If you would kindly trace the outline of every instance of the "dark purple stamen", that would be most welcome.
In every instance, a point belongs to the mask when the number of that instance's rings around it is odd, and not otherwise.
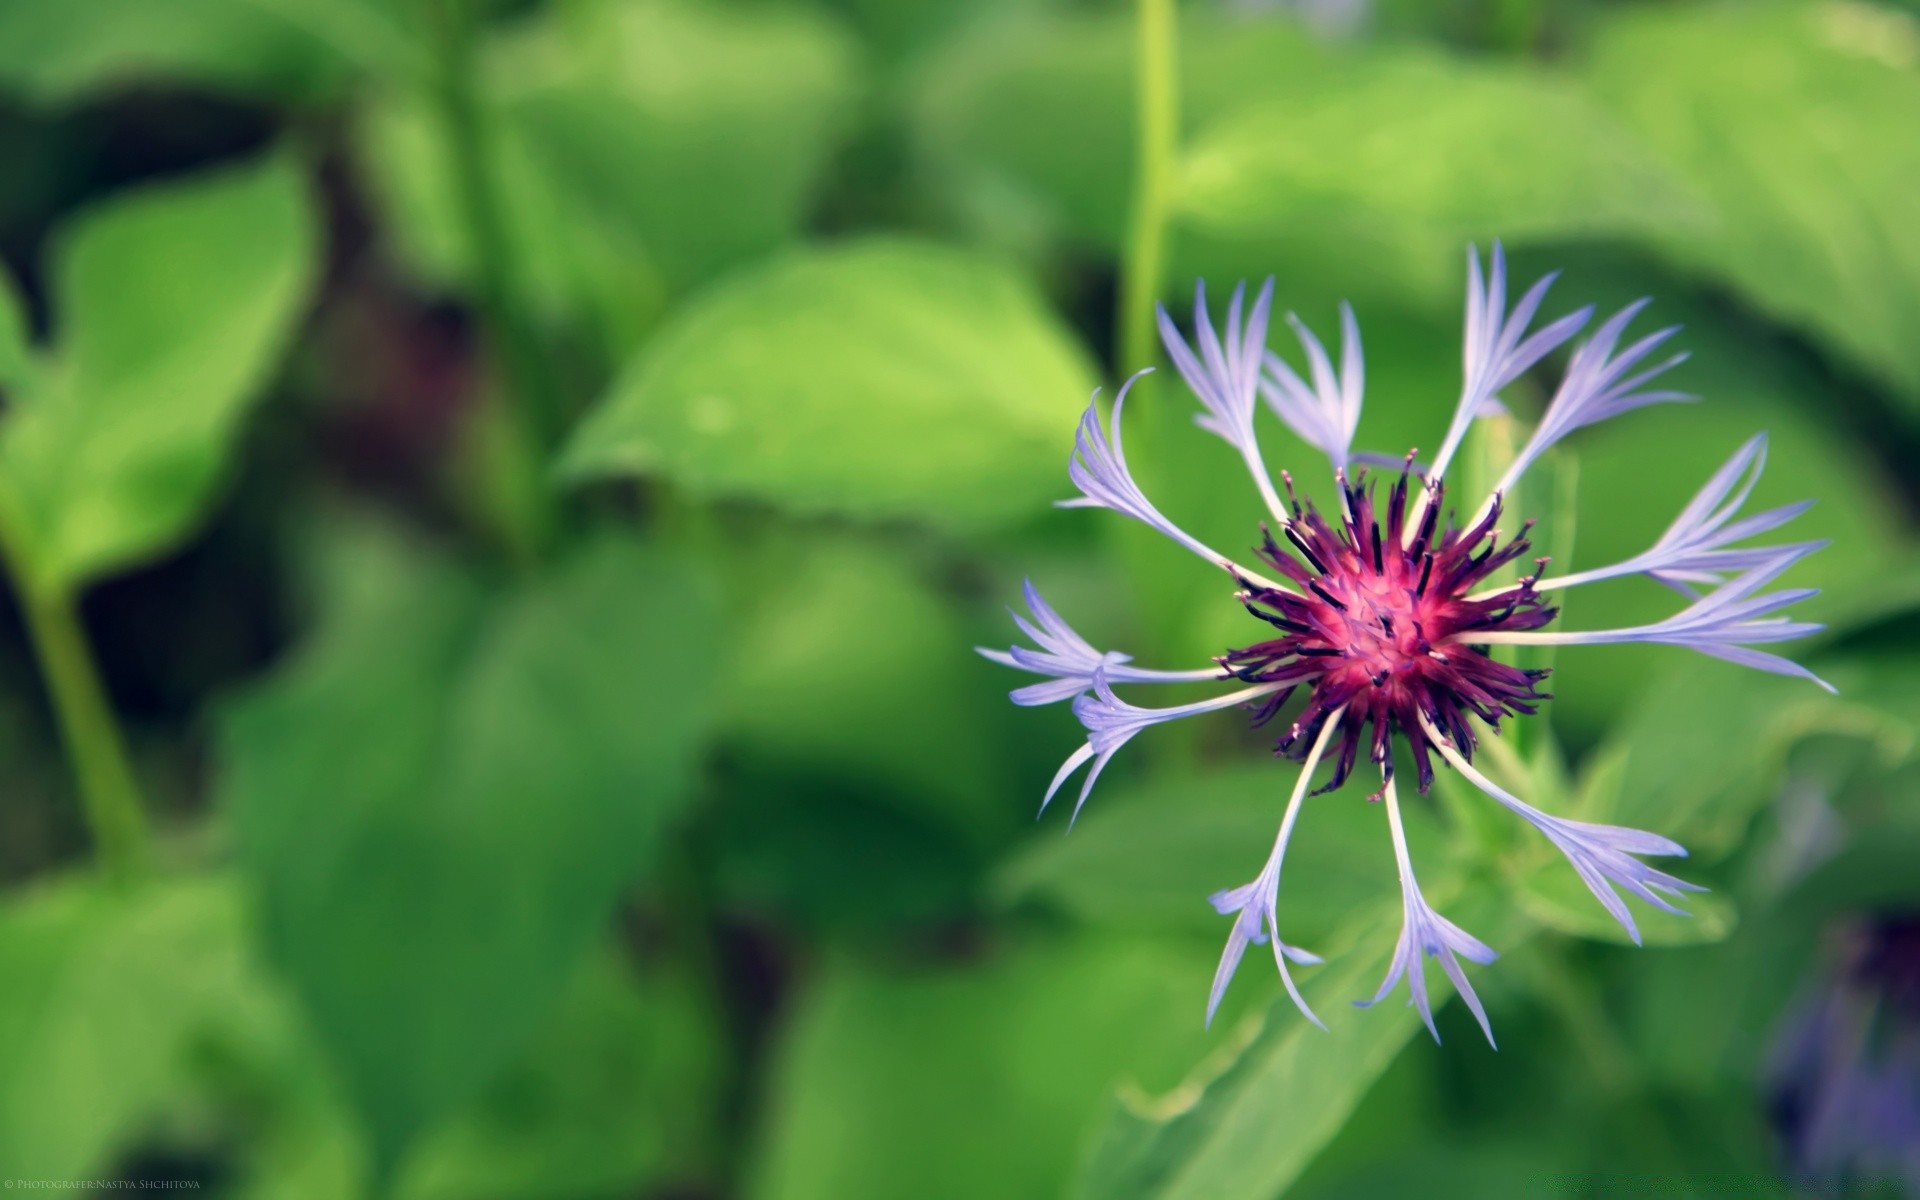
[[[1470,528],[1437,527],[1442,488],[1435,484],[1411,545],[1403,536],[1409,476],[1403,472],[1383,513],[1376,512],[1372,488],[1342,480],[1349,515],[1336,527],[1309,505],[1284,532],[1307,563],[1292,558],[1267,532],[1259,554],[1307,595],[1242,582],[1247,610],[1283,631],[1283,636],[1228,653],[1222,660],[1236,677],[1255,682],[1282,683],[1310,687],[1308,704],[1277,745],[1278,752],[1300,760],[1332,712],[1346,708],[1330,791],[1351,773],[1364,737],[1371,760],[1391,770],[1391,735],[1397,729],[1408,738],[1425,792],[1433,774],[1422,719],[1441,730],[1467,758],[1476,746],[1468,714],[1494,727],[1511,713],[1532,713],[1547,696],[1537,686],[1547,672],[1522,670],[1497,662],[1472,644],[1478,634],[1539,629],[1557,612],[1532,588],[1537,573],[1484,600],[1469,598],[1477,586],[1527,550],[1530,523],[1505,544],[1498,542],[1499,496]],[[1256,718],[1270,720],[1280,705],[1270,698]]]

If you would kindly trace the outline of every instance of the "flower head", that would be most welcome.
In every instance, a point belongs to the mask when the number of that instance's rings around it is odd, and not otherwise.
[[[1901,1183],[1903,1195],[1920,1193],[1920,922],[1911,914],[1892,914],[1853,923],[1840,936],[1842,960],[1786,1021],[1767,1069],[1774,1119],[1793,1171],[1821,1190],[1836,1191],[1851,1184]]]
[[[1163,309],[1159,324],[1169,356],[1201,404],[1200,423],[1240,453],[1269,516],[1255,551],[1265,575],[1188,535],[1155,507],[1130,475],[1120,437],[1126,382],[1104,424],[1095,401],[1082,418],[1068,472],[1081,495],[1063,505],[1105,507],[1153,528],[1231,575],[1244,608],[1267,627],[1265,638],[1223,651],[1209,667],[1146,669],[1084,640],[1027,585],[1028,618],[1014,618],[1033,645],[980,651],[994,660],[1047,678],[1012,693],[1020,705],[1070,699],[1087,737],[1055,774],[1042,809],[1077,770],[1091,763],[1073,808],[1076,817],[1100,773],[1127,743],[1153,725],[1242,706],[1259,725],[1283,714],[1275,752],[1304,762],[1267,863],[1253,881],[1211,897],[1218,912],[1234,919],[1207,1004],[1209,1019],[1249,945],[1271,943],[1286,991],[1316,1024],[1286,964],[1318,961],[1279,939],[1280,866],[1320,760],[1332,761],[1324,793],[1346,781],[1364,753],[1379,774],[1402,895],[1402,934],[1377,1002],[1403,980],[1430,1030],[1433,1025],[1423,963],[1434,957],[1491,1039],[1490,1025],[1459,960],[1490,963],[1495,952],[1431,908],[1416,882],[1393,775],[1395,740],[1407,747],[1425,793],[1441,760],[1554,844],[1608,912],[1639,937],[1624,894],[1670,912],[1693,886],[1641,860],[1685,854],[1662,835],[1552,815],[1503,790],[1472,765],[1479,739],[1546,703],[1545,670],[1524,670],[1493,657],[1497,645],[1595,645],[1641,642],[1683,647],[1770,672],[1818,678],[1787,658],[1754,648],[1804,636],[1821,628],[1780,614],[1813,591],[1769,586],[1821,543],[1741,545],[1784,526],[1805,504],[1738,517],[1765,463],[1763,436],[1737,450],[1648,551],[1615,565],[1543,579],[1545,559],[1528,560],[1528,521],[1503,534],[1509,491],[1546,449],[1580,428],[1647,405],[1692,398],[1655,384],[1683,355],[1649,362],[1677,330],[1627,338],[1645,300],[1617,312],[1576,348],[1541,420],[1494,490],[1462,522],[1446,511],[1447,469],[1474,419],[1501,408],[1500,392],[1581,331],[1593,312],[1587,307],[1533,328],[1553,277],[1539,280],[1508,310],[1505,257],[1496,243],[1487,270],[1469,253],[1462,387],[1437,455],[1426,469],[1409,452],[1384,490],[1368,479],[1353,448],[1364,382],[1357,322],[1343,305],[1341,365],[1295,320],[1311,383],[1265,347],[1271,284],[1247,304],[1244,287],[1233,292],[1222,337],[1197,291],[1191,341]],[[1570,632],[1553,629],[1553,593],[1600,579],[1641,575],[1683,590],[1692,601],[1670,618],[1640,626]],[[1283,471],[1284,502],[1267,471],[1257,441],[1258,398],[1330,461],[1338,491],[1335,510],[1301,502]],[[1119,696],[1116,686],[1235,680],[1242,686],[1209,699],[1145,708]]]

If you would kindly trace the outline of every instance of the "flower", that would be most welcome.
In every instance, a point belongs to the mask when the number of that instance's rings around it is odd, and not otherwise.
[[[1045,601],[1029,579],[1022,586],[1032,622],[1009,610],[1017,626],[1040,648],[1036,650],[1016,646],[1004,651],[978,646],[976,651],[993,661],[1022,670],[1054,677],[1052,681],[1015,689],[1009,696],[1017,706],[1036,706],[1069,699],[1092,687],[1096,673],[1104,672],[1106,680],[1121,682],[1178,682],[1231,678],[1221,667],[1182,671],[1151,670],[1127,666],[1132,657],[1119,652],[1099,652],[1078,635]]]
[[[1805,511],[1805,503],[1739,517],[1765,463],[1765,437],[1750,439],[1715,473],[1650,549],[1614,565],[1546,578],[1542,558],[1515,579],[1507,569],[1528,560],[1530,521],[1503,537],[1506,500],[1533,461],[1577,429],[1641,408],[1694,398],[1658,383],[1684,354],[1649,362],[1678,332],[1670,327],[1627,341],[1627,330],[1649,303],[1641,299],[1610,316],[1572,350],[1565,372],[1533,433],[1468,521],[1442,520],[1448,469],[1474,419],[1504,410],[1499,393],[1586,327],[1591,307],[1534,326],[1555,277],[1540,279],[1508,309],[1505,255],[1496,243],[1486,269],[1469,250],[1462,387],[1436,456],[1422,469],[1410,452],[1382,497],[1360,466],[1378,457],[1353,451],[1365,384],[1358,323],[1344,304],[1339,368],[1316,336],[1289,316],[1308,366],[1304,377],[1266,347],[1271,280],[1247,303],[1244,284],[1230,296],[1223,336],[1210,321],[1203,288],[1196,291],[1191,342],[1163,308],[1159,325],[1168,356],[1202,407],[1197,421],[1236,450],[1268,509],[1253,568],[1186,534],[1147,499],[1129,471],[1121,440],[1123,402],[1142,371],[1125,382],[1103,424],[1096,396],[1081,419],[1068,472],[1080,494],[1062,505],[1106,508],[1145,524],[1229,574],[1246,611],[1270,627],[1267,638],[1219,654],[1213,667],[1149,670],[1083,639],[1027,583],[1028,618],[1014,618],[1033,645],[980,651],[993,660],[1048,678],[1012,693],[1019,705],[1069,700],[1088,737],[1058,769],[1041,807],[1090,762],[1073,810],[1076,818],[1100,773],[1126,743],[1151,726],[1226,708],[1248,706],[1256,725],[1275,719],[1301,691],[1305,696],[1278,736],[1275,753],[1304,762],[1268,860],[1253,881],[1210,898],[1233,923],[1208,1000],[1209,1021],[1249,944],[1271,943],[1285,989],[1315,1024],[1286,964],[1319,961],[1280,940],[1278,894],[1282,863],[1316,768],[1332,764],[1316,795],[1340,787],[1364,753],[1379,775],[1402,893],[1402,934],[1375,1004],[1403,981],[1424,1021],[1434,1029],[1423,964],[1434,957],[1492,1041],[1490,1025],[1458,959],[1490,964],[1495,951],[1439,914],[1421,893],[1406,842],[1393,766],[1396,739],[1407,747],[1424,794],[1440,760],[1554,844],[1608,912],[1639,940],[1623,892],[1671,913],[1684,893],[1700,889],[1641,860],[1685,855],[1682,846],[1655,833],[1550,815],[1502,789],[1472,765],[1479,738],[1547,702],[1544,670],[1522,670],[1490,655],[1494,645],[1669,644],[1828,686],[1801,665],[1757,647],[1801,637],[1821,627],[1781,615],[1813,590],[1768,588],[1822,542],[1751,545]],[[1647,625],[1573,632],[1553,629],[1556,593],[1588,582],[1637,574],[1680,590],[1691,602],[1670,618]],[[1258,401],[1328,459],[1337,488],[1337,512],[1301,503],[1284,471],[1285,501],[1268,473],[1257,438]],[[1242,685],[1211,699],[1151,709],[1121,698],[1115,687],[1209,680]]]
[[[1902,1194],[1920,1194],[1920,922],[1910,914],[1887,914],[1853,922],[1839,933],[1840,962],[1794,1010],[1779,1033],[1766,1073],[1774,1122],[1791,1169],[1810,1190],[1851,1194],[1854,1186],[1902,1183]]]

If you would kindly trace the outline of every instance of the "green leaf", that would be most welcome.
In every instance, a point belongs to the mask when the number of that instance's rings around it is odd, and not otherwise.
[[[979,686],[990,670],[974,654],[948,603],[896,557],[849,542],[811,542],[796,548],[785,534],[744,556],[746,567],[760,577],[778,576],[782,583],[748,614],[725,681],[722,724],[739,757],[766,770],[774,787],[805,775],[827,775],[873,799],[883,799],[973,843],[1022,823],[1025,813],[1008,801],[1009,781],[1003,755],[994,751],[1004,700]],[[971,748],[956,757],[954,746]]]
[[[204,879],[155,882],[132,891],[111,890],[85,878],[66,878],[15,898],[0,913],[0,1135],[0,1162],[21,1178],[80,1179],[100,1174],[128,1141],[164,1112],[177,1090],[199,1038],[216,1026],[227,995],[247,984],[241,909],[229,880]]]
[[[699,1167],[710,1147],[719,1105],[719,1067],[725,1054],[710,996],[673,973],[661,972],[642,983],[614,955],[591,955],[522,1059],[473,1105],[424,1142],[407,1169],[402,1194],[410,1200],[539,1200],[558,1195],[620,1195],[644,1191],[646,1183]]]
[[[1062,492],[1074,421],[1093,385],[1085,357],[1022,277],[1000,264],[957,249],[883,239],[796,254],[735,279],[686,307],[634,361],[571,442],[565,466],[576,477],[656,472],[702,495],[747,495],[798,510],[876,518],[912,516],[963,529],[1032,516]]]
[[[582,4],[501,33],[487,49],[482,82],[495,139],[492,151],[526,303],[593,328],[610,355],[625,353],[657,315],[664,296],[786,242],[799,231],[830,153],[847,126],[859,77],[853,48],[839,27],[805,10],[777,7],[742,10],[670,0]],[[363,131],[376,182],[404,251],[431,277],[454,284],[470,279],[457,179],[439,146],[429,97],[400,95],[375,108]]]
[[[1103,790],[1068,836],[1044,829],[1001,868],[994,889],[1003,901],[1037,900],[1055,906],[1086,923],[1132,929],[1186,931],[1224,939],[1229,925],[1205,900],[1210,894],[1252,879],[1274,838],[1298,766],[1274,761],[1211,774]],[[1391,856],[1377,809],[1346,793],[1308,800],[1283,877],[1281,906],[1288,941],[1317,949],[1353,910],[1391,897],[1395,888]]]
[[[1684,664],[1669,672],[1619,728],[1618,744],[1625,748],[1626,768],[1614,802],[1586,814],[1592,819],[1655,830],[1710,858],[1736,847],[1754,813],[1774,798],[1791,752],[1802,740],[1818,735],[1840,736],[1888,756],[1907,751],[1913,740],[1913,720],[1815,690],[1805,681],[1760,673],[1710,661]]]
[[[583,951],[600,936],[618,894],[650,864],[663,826],[688,798],[706,724],[714,631],[704,587],[672,560],[606,544],[489,605],[472,582],[422,556],[385,548],[334,567],[359,577],[306,658],[236,707],[223,725],[224,799],[237,824],[243,860],[262,899],[267,950],[293,983],[367,1120],[377,1162],[390,1165],[416,1131],[468,1097],[525,1044]]]
[[[1202,1063],[1177,1087],[1157,1097],[1136,1089],[1123,1091],[1083,1166],[1074,1194],[1094,1200],[1201,1200],[1263,1200],[1284,1193],[1422,1025],[1416,1013],[1397,1002],[1361,1012],[1348,1003],[1370,995],[1387,970],[1394,944],[1389,932],[1399,921],[1398,900],[1389,906],[1364,910],[1342,942],[1358,948],[1304,974],[1302,990],[1329,1027],[1324,1031],[1308,1023],[1284,996],[1228,1033],[1233,1044]],[[1511,949],[1525,923],[1503,916],[1508,935],[1489,939],[1502,952]],[[1428,884],[1426,894],[1448,912],[1445,891]],[[1452,995],[1442,984],[1433,994],[1436,1010]],[[1469,928],[1478,928],[1472,914],[1449,912]]]
[[[936,52],[919,72],[912,102],[914,131],[921,154],[946,175],[1020,196],[1050,223],[1104,246],[1117,245],[1124,231],[1131,186],[1133,143],[1134,21],[1124,14],[1022,15],[987,23]],[[1182,106],[1190,121],[1203,121],[1272,89],[1278,80],[1293,75],[1331,76],[1324,52],[1289,22],[1222,21],[1197,12],[1184,15],[1181,43]]]
[[[274,9],[288,0],[92,0],[82,5],[59,0],[13,0],[0,8],[0,86],[48,104],[71,103],[93,93],[155,81],[183,79],[225,90],[310,101],[336,91],[345,80],[344,63],[321,41]],[[325,0],[340,8],[357,7],[344,0]]]
[[[1066,1186],[1086,1120],[1117,1077],[1140,1074],[1157,1084],[1172,1079],[1206,1044],[1200,1022],[1214,949],[1173,943],[1057,938],[1015,943],[966,966],[891,970],[843,957],[824,963],[794,1013],[777,1057],[768,1098],[765,1142],[754,1160],[745,1194],[755,1200],[864,1200],[911,1196],[928,1200],[1060,1196]]]
[[[37,369],[35,349],[32,344],[24,305],[13,282],[4,271],[0,271],[0,387],[24,396],[30,393],[32,376]]]
[[[394,1193],[406,1200],[510,1200],[633,1193],[663,1179],[688,1178],[710,1152],[717,1107],[718,1030],[710,999],[670,963],[648,971],[644,982],[611,950],[589,954],[569,976],[556,1003],[519,1058],[470,1103],[435,1126],[406,1160]],[[211,1058],[220,1065],[199,1081],[207,1100],[248,1129],[233,1193],[248,1200],[286,1200],[367,1194],[368,1146],[308,1026],[280,990],[258,989],[230,1005]]]
[[[9,535],[22,564],[41,584],[71,588],[155,554],[187,534],[212,499],[248,403],[257,397],[292,332],[311,285],[316,256],[314,220],[299,169],[290,158],[273,157],[258,165],[117,198],[66,229],[53,258],[56,341],[29,404],[16,408],[0,427],[0,483]]]
[[[1188,147],[1171,252],[1174,278],[1278,276],[1277,304],[1310,312],[1334,297],[1451,308],[1458,296],[1461,243],[1466,236],[1502,235],[1511,244],[1530,239],[1644,230],[1657,221],[1695,222],[1703,213],[1675,179],[1621,124],[1554,77],[1386,45],[1328,44],[1287,21],[1250,21],[1198,10],[1181,15],[1181,112]],[[1007,229],[1033,227],[1111,250],[1121,243],[1133,186],[1134,22],[1124,14],[1018,17],[988,23],[928,58],[912,101],[915,141],[949,207],[979,211],[980,236],[1021,244]]]
[[[1713,205],[1718,220],[1706,230],[1671,230],[1660,242],[1674,259],[1728,283],[1764,310],[1812,333],[1902,389],[1909,403],[1920,407],[1920,225],[1914,218],[1913,197],[1920,192],[1920,159],[1911,153],[1912,130],[1920,121],[1920,28],[1910,14],[1873,4],[1820,1],[1811,3],[1677,5],[1618,10],[1597,36],[1587,74],[1596,94],[1638,130]]]
[[[1640,143],[1574,89],[1534,71],[1459,62],[1427,54],[1384,52],[1349,63],[1349,71],[1333,88],[1316,79],[1302,80],[1293,95],[1256,102],[1200,130],[1186,153],[1178,201],[1185,216],[1217,232],[1266,237],[1306,227],[1327,238],[1328,221],[1340,229],[1387,225],[1417,232],[1439,257],[1471,237],[1532,238],[1686,228],[1695,213],[1690,199]]]

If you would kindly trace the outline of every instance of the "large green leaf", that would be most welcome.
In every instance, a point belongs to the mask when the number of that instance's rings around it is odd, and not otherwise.
[[[524,1044],[582,951],[600,936],[616,896],[651,861],[661,828],[688,796],[706,722],[714,627],[700,581],[667,559],[606,544],[489,606],[471,583],[443,566],[387,549],[334,565],[361,578],[309,655],[233,710],[223,728],[224,798],[238,825],[242,855],[262,902],[267,950],[293,982],[366,1117],[378,1161],[389,1164],[417,1130],[468,1096]]]
[[[1469,236],[1522,240],[1637,231],[1668,222],[1688,227],[1700,210],[1655,157],[1603,110],[1548,75],[1393,46],[1324,43],[1284,20],[1249,21],[1197,10],[1183,13],[1180,71],[1185,144],[1172,249],[1174,277],[1279,277],[1279,304],[1320,306],[1339,296],[1441,306],[1457,296],[1460,243]],[[915,143],[952,206],[979,209],[983,236],[1007,238],[1009,228],[1039,227],[1111,249],[1121,241],[1133,188],[1134,34],[1131,17],[1105,14],[1016,18],[990,22],[930,57],[913,100]]]
[[[1162,1087],[1206,1045],[1200,1023],[1213,948],[1176,943],[1047,938],[996,949],[975,963],[927,969],[890,969],[843,957],[824,964],[794,1015],[777,1058],[766,1110],[768,1127],[745,1193],[756,1200],[864,1200],[1058,1197],[1064,1191],[1088,1117],[1115,1080],[1128,1074]]]
[[[1902,389],[1909,402],[1920,406],[1920,232],[1913,198],[1920,193],[1920,157],[1913,153],[1912,131],[1920,122],[1920,74],[1913,69],[1917,36],[1910,16],[1860,2],[1680,5],[1624,8],[1600,30],[1587,74],[1595,90],[1713,204],[1718,221],[1708,230],[1673,229],[1661,242],[1676,259],[1728,282],[1763,309],[1810,331]]]
[[[562,16],[525,23],[496,37],[483,60],[484,97],[495,136],[492,152],[526,303],[593,326],[610,353],[623,352],[656,314],[664,295],[782,243],[799,231],[826,160],[848,121],[857,76],[854,52],[838,26],[804,10],[771,6],[745,10],[673,0],[642,0],[636,3],[593,2],[568,6]],[[377,184],[405,251],[425,272],[455,283],[470,275],[457,179],[440,146],[428,97],[400,95],[374,110],[364,130]]]
[[[286,16],[287,9],[319,9],[322,4],[300,0],[93,0],[83,5],[60,0],[14,0],[0,7],[0,87],[49,103],[67,103],[91,93],[159,81],[182,80],[226,90],[292,99],[312,99],[336,91],[346,78],[345,63],[321,37]],[[337,9],[369,8],[365,0],[323,0]]]
[[[1841,697],[1829,696],[1801,680],[1733,669],[1716,662],[1683,663],[1667,673],[1623,723],[1617,736],[1626,758],[1622,782],[1609,803],[1597,807],[1592,818],[1655,830],[1711,856],[1736,847],[1753,816],[1777,796],[1793,748],[1812,736],[1836,736],[1854,741],[1860,753],[1894,757],[1908,751],[1916,734],[1912,712],[1890,712],[1846,696],[1847,675],[1834,673],[1844,689]]]
[[[1325,1031],[1307,1023],[1285,996],[1274,1001],[1263,1015],[1251,1015],[1228,1035],[1235,1044],[1199,1064],[1178,1087],[1157,1096],[1136,1089],[1122,1092],[1084,1164],[1074,1194],[1093,1200],[1174,1200],[1262,1200],[1282,1194],[1344,1121],[1422,1025],[1413,1010],[1394,1002],[1371,1011],[1356,1011],[1348,1002],[1371,994],[1390,962],[1400,907],[1394,904],[1360,910],[1343,942],[1358,947],[1305,974],[1301,988],[1329,1027]],[[1502,937],[1474,912],[1452,912],[1445,889],[1427,885],[1428,896],[1468,928],[1486,934],[1497,950],[1512,950],[1526,922],[1501,917]],[[1452,995],[1442,981],[1433,993],[1436,1009]]]
[[[798,510],[878,518],[911,516],[965,529],[1032,515],[1065,490],[1064,468],[1075,420],[1093,385],[1084,356],[1024,279],[996,261],[950,247],[882,239],[796,254],[734,279],[686,307],[635,360],[571,443],[566,462],[575,477],[655,472],[703,495],[748,495]]]
[[[716,1109],[717,1017],[706,994],[677,968],[650,969],[644,981],[610,948],[590,954],[567,978],[557,1001],[520,1056],[481,1093],[424,1135],[401,1169],[393,1194],[412,1200],[543,1200],[550,1197],[627,1194],[664,1178],[692,1178],[710,1155]],[[368,1194],[368,1142],[301,1014],[278,989],[258,989],[230,999],[209,1059],[220,1065],[199,1079],[204,1100],[239,1117],[250,1133],[239,1157],[235,1195],[251,1200],[287,1200]]]
[[[744,559],[756,576],[781,578],[781,587],[761,597],[735,649],[724,690],[723,727],[741,760],[790,784],[795,776],[822,775],[923,817],[972,843],[1018,824],[1024,813],[1008,800],[1008,774],[995,744],[1002,703],[979,688],[982,666],[946,601],[896,557],[849,542],[792,542],[778,535]]]
[[[230,880],[158,881],[129,892],[105,888],[88,879],[70,878],[48,883],[11,901],[0,914],[0,1157],[7,1171],[21,1178],[72,1180],[98,1175],[175,1097],[197,1042],[220,1021],[226,996],[251,984],[244,949],[242,913]]]
[[[1018,15],[992,22],[936,51],[918,74],[912,110],[917,148],[934,169],[966,185],[1012,194],[1053,224],[1105,245],[1117,245],[1125,227],[1132,182],[1135,22],[1125,14]],[[1281,79],[1306,75],[1318,80],[1333,77],[1325,52],[1287,22],[1225,22],[1196,11],[1182,24],[1182,106],[1189,123],[1211,119],[1254,96],[1268,95]]]
[[[1639,142],[1581,94],[1537,71],[1472,64],[1421,54],[1384,52],[1352,62],[1338,82],[1299,80],[1293,94],[1257,101],[1199,130],[1185,156],[1178,201],[1185,216],[1217,233],[1270,237],[1302,229],[1333,238],[1384,226],[1413,248],[1445,262],[1470,238],[1531,238],[1689,228],[1696,213],[1690,199]]]
[[[403,1195],[420,1200],[540,1200],[557,1195],[629,1195],[649,1182],[699,1170],[710,1161],[720,1103],[721,1065],[728,1050],[719,1042],[722,1014],[714,1011],[711,992],[695,986],[683,973],[662,971],[642,981],[612,954],[590,956],[523,1057],[480,1097],[480,1101],[424,1142],[407,1171]]]
[[[1211,893],[1246,882],[1258,872],[1300,767],[1276,760],[1192,778],[1162,779],[1132,788],[1103,788],[1067,837],[1043,828],[999,872],[995,889],[1004,900],[1042,900],[1087,923],[1125,928],[1190,931],[1224,939],[1229,925],[1205,900]],[[1315,949],[1354,911],[1389,896],[1394,888],[1391,858],[1377,808],[1348,793],[1311,799],[1301,818],[1283,878],[1281,909],[1288,940]]]
[[[0,486],[9,536],[21,565],[45,585],[72,587],[161,550],[187,533],[212,498],[249,402],[258,395],[301,314],[315,265],[314,221],[300,171],[291,158],[274,157],[263,164],[115,199],[66,230],[52,262],[57,342],[25,403],[0,424]]]

